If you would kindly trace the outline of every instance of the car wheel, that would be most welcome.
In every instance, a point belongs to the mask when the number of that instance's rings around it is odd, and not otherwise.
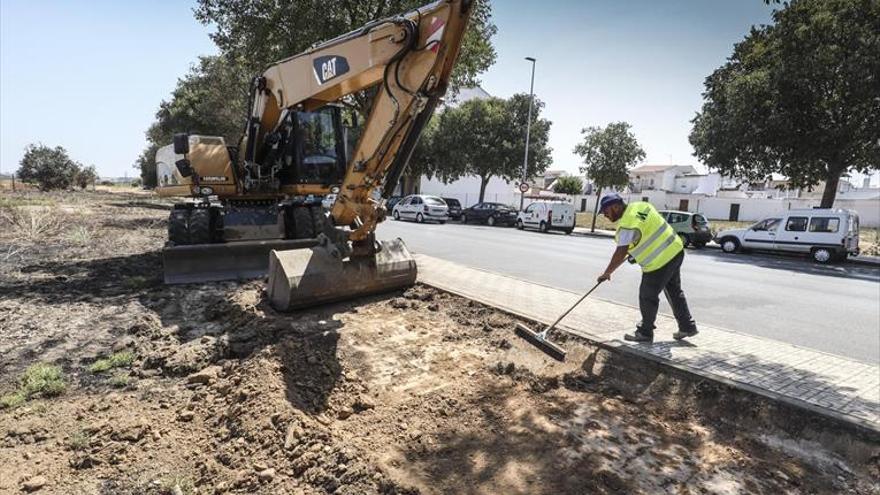
[[[568,228],[570,229],[567,229],[563,232],[567,235],[571,235],[573,231],[573,228]]]
[[[681,242],[686,248],[691,242],[691,238],[689,235],[685,234],[678,234],[679,237],[681,237]]]
[[[522,221],[523,220],[517,220],[516,223],[516,228],[519,230],[524,230],[524,225]]]
[[[467,224],[468,223],[468,219],[467,215],[462,215],[461,217],[461,221],[463,224]]]
[[[539,231],[543,233],[547,233],[548,231],[548,226],[546,222],[542,221],[539,226]]]
[[[424,222],[424,218],[422,214],[420,213],[418,213],[416,217],[416,222],[418,223],[422,223]]]
[[[831,249],[827,248],[823,248],[813,248],[811,251],[811,256],[814,261],[821,264],[826,264],[832,261],[835,257],[835,253]]]
[[[728,253],[735,253],[739,251],[740,245],[739,241],[735,238],[731,237],[721,239],[720,244],[723,252]]]
[[[399,211],[395,210],[393,212],[393,216],[394,220],[398,221],[400,220],[400,216]]]
[[[487,219],[487,225],[490,226],[494,226],[496,222],[495,217],[493,216],[489,216]]]
[[[439,223],[440,224],[442,225],[446,223],[446,221],[442,220],[440,220]]]

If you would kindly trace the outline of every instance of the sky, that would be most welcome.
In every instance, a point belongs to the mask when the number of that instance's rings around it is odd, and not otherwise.
[[[723,63],[751,26],[770,21],[771,9],[760,0],[552,0],[494,0],[492,13],[499,32],[492,39],[498,54],[497,63],[481,76],[483,89],[495,96],[506,97],[519,92],[528,92],[531,66],[523,57],[536,57],[535,94],[547,104],[542,116],[553,121],[550,139],[554,162],[551,168],[577,172],[580,162],[572,150],[580,140],[581,128],[626,120],[647,154],[645,164],[699,164],[688,141],[691,120],[700,107],[704,78]],[[198,23],[192,15],[193,2],[165,0],[119,2],[103,0],[85,2],[50,0],[42,1],[0,0],[0,173],[15,170],[28,142],[65,147],[73,159],[96,166],[101,176],[136,176],[132,165],[146,144],[144,133],[153,120],[160,101],[168,97],[176,82],[200,56],[217,53],[209,37],[211,29]]]

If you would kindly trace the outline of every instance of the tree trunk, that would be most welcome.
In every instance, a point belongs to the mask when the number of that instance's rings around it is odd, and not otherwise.
[[[486,175],[488,176],[481,176],[481,180],[479,198],[479,202],[483,202],[484,200],[485,190],[491,177],[491,175]]]
[[[841,172],[829,171],[829,176],[827,177],[820,206],[820,208],[832,208],[836,195],[839,183]]]
[[[596,202],[595,202],[593,215],[591,228],[591,232],[595,232],[595,228],[598,212],[599,204],[601,196],[602,188],[597,188],[596,198]]]

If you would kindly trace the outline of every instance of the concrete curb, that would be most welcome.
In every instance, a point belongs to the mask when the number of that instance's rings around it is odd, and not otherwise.
[[[603,341],[562,323],[557,328],[573,336],[583,339],[593,346],[636,358],[673,373],[711,381],[797,409],[817,415],[846,427],[853,428],[876,442],[880,442],[880,425],[856,418],[791,397],[745,383],[739,382],[707,371],[697,370],[641,351],[616,340]],[[534,317],[523,313],[514,308],[494,303],[485,298],[474,297],[442,284],[433,284],[420,279],[421,283],[477,302],[523,319],[545,325],[549,323],[536,321]]]

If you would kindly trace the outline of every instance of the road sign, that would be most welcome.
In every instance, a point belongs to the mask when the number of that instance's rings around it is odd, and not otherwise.
[[[519,186],[519,190],[523,193],[527,193],[530,188],[530,186],[526,183],[522,183]]]

